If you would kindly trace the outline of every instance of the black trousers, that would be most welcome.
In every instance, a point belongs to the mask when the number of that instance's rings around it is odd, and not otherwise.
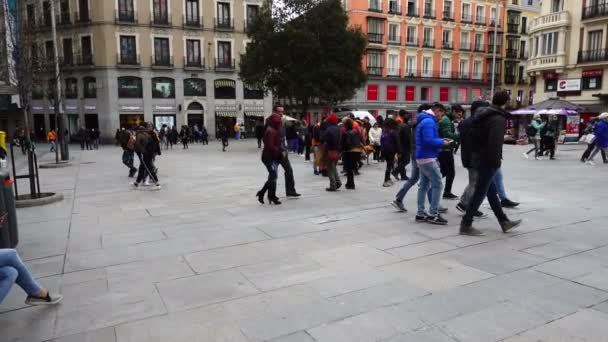
[[[296,193],[295,186],[295,182],[293,174],[293,170],[289,160],[288,158],[288,154],[286,153],[285,152],[279,161],[279,163],[284,170],[284,171],[286,194],[289,194]]]
[[[440,169],[442,176],[446,178],[444,190],[444,194],[448,194],[452,193],[452,188],[455,176],[455,168],[453,150],[443,151],[439,152],[438,160],[440,165]]]
[[[138,173],[136,181],[138,183],[142,182],[145,178],[146,175],[149,175],[151,180],[157,184],[158,180],[156,173],[156,168],[154,164],[154,158],[152,155],[146,154],[137,153],[140,161]]]
[[[472,224],[475,212],[476,213],[486,197],[495,215],[499,222],[509,221],[502,208],[493,179],[498,169],[494,169],[482,167],[478,169],[478,176],[472,196],[468,204],[466,212],[462,220],[462,225],[468,225]]]
[[[261,148],[262,146],[262,138],[260,137],[257,138],[258,148]]]
[[[409,156],[401,154],[399,157],[397,168],[397,170],[399,173],[402,180],[406,179],[407,177],[406,166],[410,163],[411,159]]]
[[[305,146],[305,159],[306,161],[310,161],[311,147],[311,143],[306,143]]]
[[[584,161],[589,157],[591,153],[594,149],[596,145],[595,142],[591,144],[590,145],[589,143],[587,148],[581,157],[581,160]],[[607,159],[606,154],[602,149],[601,152],[601,153],[603,161],[606,162]]]
[[[390,178],[392,170],[393,170],[394,166],[395,153],[393,152],[394,153],[383,152],[383,155],[386,161],[386,166],[385,177],[384,182],[390,181],[391,178]]]
[[[346,187],[355,187],[354,177],[354,173],[357,167],[357,165],[360,154],[359,152],[346,152],[342,154],[342,157],[347,178]]]

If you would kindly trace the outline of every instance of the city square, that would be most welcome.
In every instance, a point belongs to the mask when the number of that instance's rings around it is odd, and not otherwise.
[[[280,206],[260,205],[254,195],[266,178],[255,140],[232,141],[225,153],[218,142],[165,151],[157,160],[162,191],[131,190],[119,147],[106,146],[96,151],[72,150],[72,167],[41,170],[42,190],[63,192],[65,200],[43,207],[18,209],[21,257],[44,286],[65,296],[61,304],[51,307],[26,307],[23,292],[16,286],[0,307],[0,335],[3,341],[43,342],[206,341],[482,341],[606,341],[608,313],[608,231],[604,206],[608,196],[602,187],[605,165],[590,166],[577,162],[583,147],[575,145],[558,146],[558,160],[529,161],[521,156],[524,146],[505,146],[503,165],[508,195],[522,204],[508,213],[510,217],[524,219],[521,227],[504,235],[493,216],[475,221],[486,237],[458,236],[459,213],[454,209],[455,201],[441,201],[449,210],[447,227],[414,222],[416,187],[406,198],[407,213],[397,213],[390,204],[401,183],[388,188],[381,187],[384,164],[365,165],[356,180],[358,189],[326,193],[327,178],[313,175],[312,166],[297,155],[290,155],[300,199],[285,199],[282,170],[279,174],[278,195],[284,203]],[[467,180],[458,160],[455,193],[460,194]],[[486,203],[481,209],[490,212]]]

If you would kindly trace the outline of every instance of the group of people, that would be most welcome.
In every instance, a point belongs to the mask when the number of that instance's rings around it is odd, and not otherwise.
[[[608,151],[608,114],[606,111],[590,121],[583,132],[585,136],[588,147],[579,160],[590,165],[594,165],[593,158],[599,153],[601,153],[604,165],[608,163],[606,155]]]
[[[99,148],[100,136],[100,131],[94,128],[88,129],[82,126],[78,133],[78,137],[80,144],[82,150],[96,150]]]
[[[128,177],[133,178],[137,173],[137,178],[132,184],[133,188],[138,189],[142,183],[146,186],[151,186],[152,191],[161,189],[157,174],[158,170],[154,162],[157,156],[161,156],[161,140],[159,134],[151,123],[145,123],[141,126],[133,129],[127,129],[123,128],[117,135],[117,140],[123,150],[122,160],[123,164],[129,168],[129,172]],[[139,168],[134,167],[135,159],[137,155],[139,162]]]

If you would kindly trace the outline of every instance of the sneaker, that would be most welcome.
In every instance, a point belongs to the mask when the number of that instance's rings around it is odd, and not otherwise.
[[[139,183],[135,182],[134,182],[130,184],[132,188],[137,189],[139,187]]]
[[[526,159],[529,159],[529,155],[528,154],[524,152],[523,155]]]
[[[500,225],[504,233],[506,233],[511,230],[521,225],[522,221],[520,218],[520,220],[510,221],[511,220],[507,221],[500,222]]]
[[[535,160],[540,161],[544,160],[543,159],[542,157],[535,157]]]
[[[51,295],[52,294],[48,293],[46,298],[35,297],[33,296],[28,296],[25,301],[25,304],[34,306],[41,305],[54,305],[60,303],[63,298],[63,296],[59,294],[55,294]]]
[[[460,212],[464,214],[465,212],[466,214],[466,207],[460,203],[459,203],[456,205],[456,209]]]
[[[444,207],[440,207],[438,210],[439,213],[442,214],[448,213],[448,208]]]
[[[473,236],[484,236],[485,234],[470,225],[462,225],[461,223],[460,230],[460,235]]]
[[[404,207],[403,202],[396,200],[395,200],[390,204],[399,212],[407,212],[406,208]]]
[[[591,160],[587,160],[585,164],[593,166],[594,165],[596,164]]]
[[[392,182],[388,181],[386,181],[383,183],[383,187],[388,187],[392,186]]]
[[[455,200],[459,198],[459,197],[451,193],[447,193],[443,195],[443,199],[451,200]]]
[[[505,199],[501,201],[501,206],[505,208],[514,208],[518,206],[519,206],[520,203],[512,201],[508,199]]]
[[[338,189],[334,188],[328,187],[330,188],[326,188],[326,191],[331,192],[336,192],[337,190]]]
[[[425,213],[421,215],[417,214],[415,217],[415,222],[420,223],[426,222],[430,217],[430,216]]]
[[[159,190],[161,189],[161,185],[157,183],[153,185],[150,188],[150,190],[155,191],[155,190]]]
[[[438,215],[427,218],[426,222],[432,224],[437,225],[447,225],[448,223],[449,222],[445,219],[439,214]]]
[[[150,186],[151,184],[149,180],[146,180],[143,185],[146,186]]]

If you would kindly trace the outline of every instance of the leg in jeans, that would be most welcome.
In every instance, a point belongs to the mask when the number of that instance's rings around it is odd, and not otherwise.
[[[268,178],[260,192],[263,196],[268,189],[268,199],[276,199],[276,186],[278,165],[278,161],[269,161],[267,162],[263,162],[268,171]]]
[[[421,177],[421,184],[424,178],[428,184],[429,183],[431,188],[430,215],[434,216],[438,215],[439,203],[442,190],[442,179],[440,170],[439,166],[437,162],[435,162],[419,165]],[[421,185],[419,191],[418,195],[419,207],[421,199],[423,203],[428,190],[428,185],[426,185],[427,189],[423,192],[421,192],[423,189]]]
[[[293,170],[292,168],[287,154],[284,154],[282,158],[281,158],[279,162],[282,167],[283,167],[285,180],[286,194],[296,193],[295,186],[295,182],[293,174]]]
[[[460,199],[460,200],[459,204],[464,208],[468,207],[469,203],[474,191],[478,176],[478,173],[476,169],[472,168],[467,168],[468,174],[468,184],[463,193]]]
[[[405,182],[402,187],[399,191],[396,196],[396,200],[399,202],[402,202],[407,193],[414,185],[418,183],[420,177],[419,173],[419,169],[415,159],[416,158],[412,157],[411,165],[412,165],[411,175],[408,181]]]
[[[388,153],[385,155],[386,161],[385,181],[385,182],[390,181],[390,176],[394,166],[394,157],[395,157],[394,153]]]
[[[425,209],[425,205],[426,197],[428,192],[431,187],[430,180],[422,171],[422,166],[424,165],[419,165],[418,168],[419,176],[420,178],[418,191],[417,196],[417,216],[424,216],[426,213]]]
[[[158,183],[158,179],[156,173],[156,168],[154,164],[154,160],[153,156],[144,154],[144,155],[143,159],[146,165],[147,168],[146,172],[147,171],[150,177],[150,180],[155,183]]]
[[[495,187],[499,197],[501,201],[507,199],[507,196],[504,184],[502,169],[500,167],[496,172],[495,176],[494,177],[493,183]]]
[[[338,184],[342,184],[341,183],[337,170],[337,161],[333,160],[329,160],[327,163],[328,174],[330,182],[330,189],[337,189]]]
[[[32,296],[42,291],[42,289],[39,284],[35,281],[32,275],[23,263],[17,253],[15,249],[0,249],[0,275],[0,288],[0,303],[10,289],[11,280],[14,279],[15,283],[21,287],[27,294]],[[16,270],[17,276],[14,278]],[[4,287],[9,284],[8,288]]]
[[[319,168],[317,157],[318,152],[319,148],[318,146],[312,146],[311,151],[312,149],[313,159],[313,170],[314,172],[318,172]]]
[[[481,168],[478,170],[479,174],[474,192],[461,223],[463,225],[472,225],[474,214],[478,211],[484,199],[487,197],[494,212],[497,218],[500,222],[508,220],[501,207],[500,202],[496,193],[496,189],[493,183],[494,177],[497,170],[495,169]]]

